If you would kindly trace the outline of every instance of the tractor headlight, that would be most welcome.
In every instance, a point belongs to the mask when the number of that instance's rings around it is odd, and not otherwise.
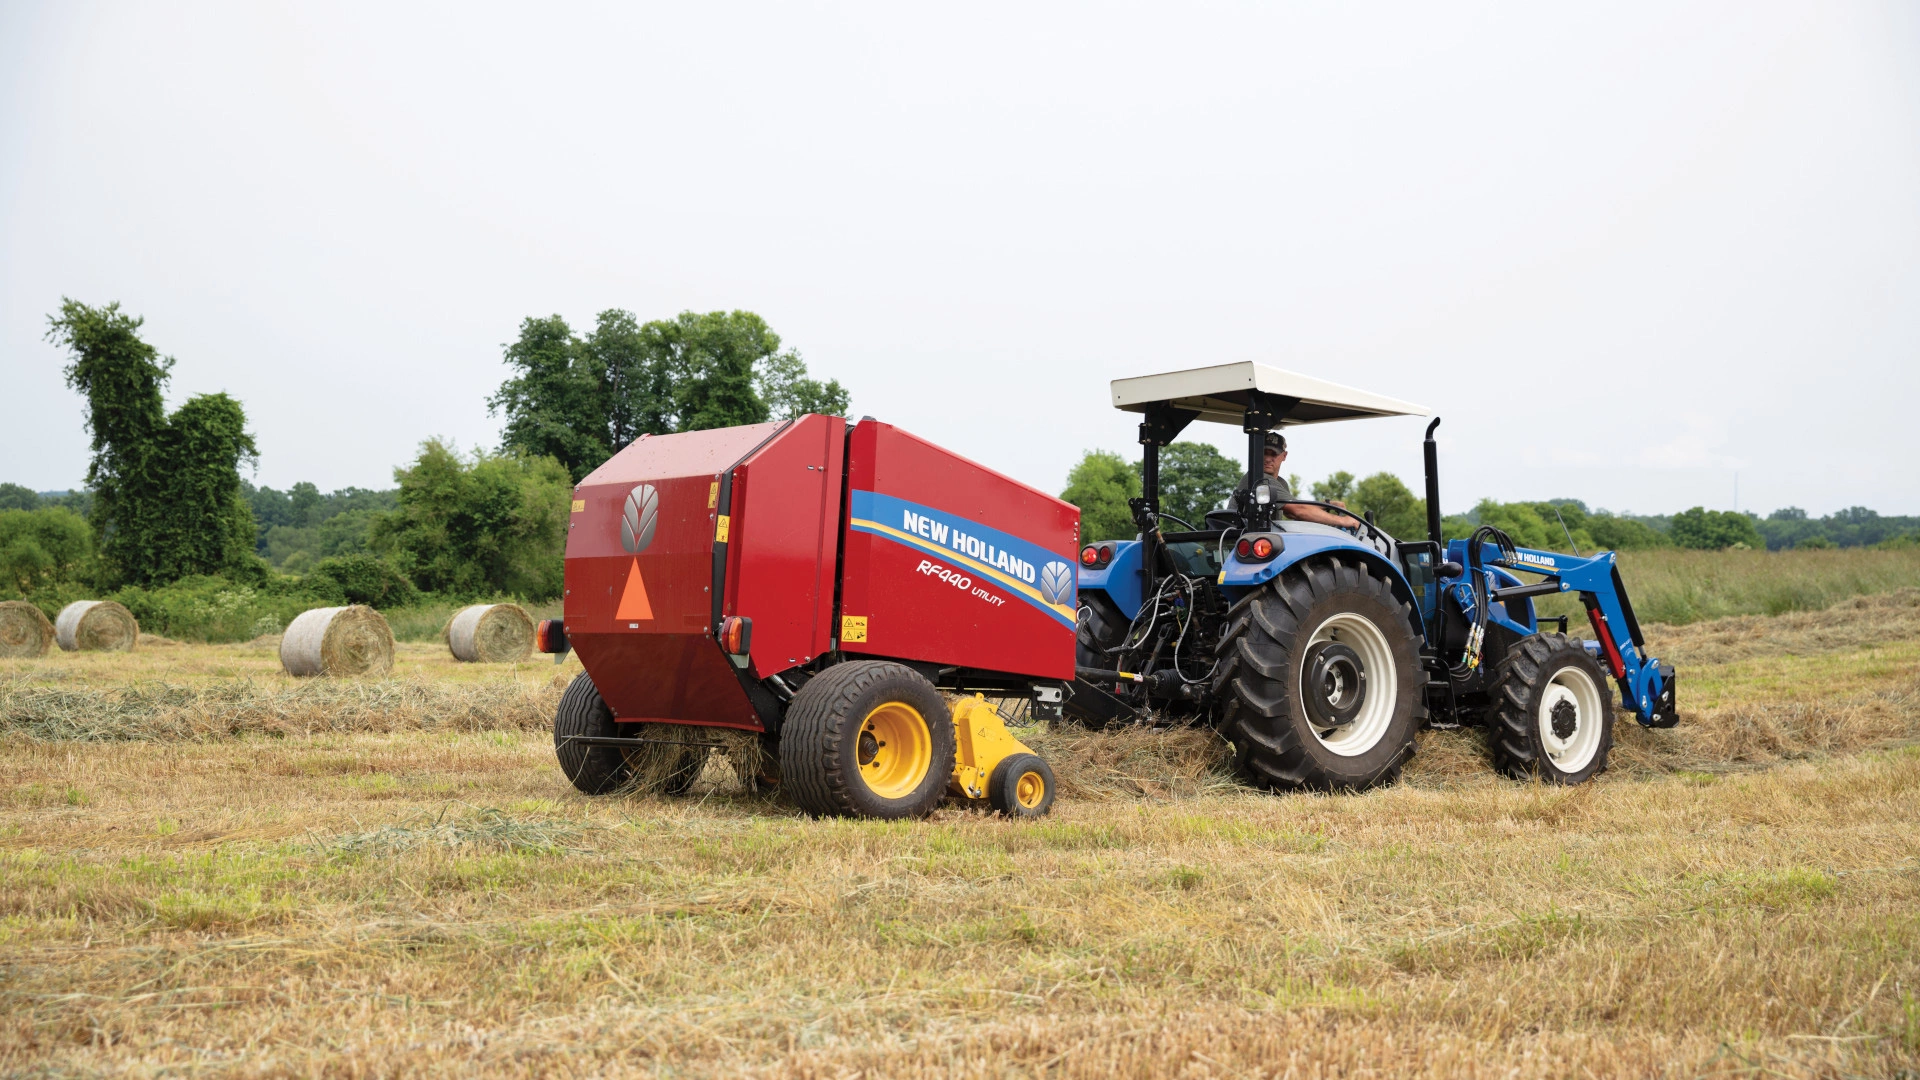
[[[1263,505],[1267,505],[1271,503],[1272,499],[1271,491],[1268,485],[1263,484],[1256,487],[1254,494],[1256,503]]]

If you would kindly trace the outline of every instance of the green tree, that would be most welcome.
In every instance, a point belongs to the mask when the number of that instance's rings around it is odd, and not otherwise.
[[[602,312],[585,340],[577,337],[559,316],[524,321],[519,340],[505,349],[505,361],[516,371],[489,400],[490,410],[507,416],[502,449],[511,453],[553,457],[564,464],[576,481],[640,436],[755,423],[816,412],[844,415],[849,409],[848,393],[836,382],[811,379],[798,352],[781,350],[781,340],[758,315],[745,311],[696,313],[640,324],[631,313],[614,309]]]
[[[41,500],[37,492],[22,485],[11,483],[0,483],[0,510],[34,510],[40,508]]]
[[[1734,511],[1709,511],[1697,506],[1673,517],[1670,529],[1671,540],[1680,547],[1703,550],[1721,550],[1738,544],[1753,548],[1764,547],[1764,542],[1750,516]]]
[[[845,417],[850,411],[850,394],[834,379],[823,383],[808,376],[805,364],[797,352],[790,350],[767,357],[756,374],[756,390],[767,404],[775,419],[792,419],[809,413]]]
[[[1141,484],[1137,470],[1115,452],[1089,449],[1069,474],[1067,486],[1059,497],[1081,509],[1081,541],[1129,539],[1137,535],[1127,500],[1141,495]]]
[[[511,452],[560,460],[577,482],[613,452],[608,444],[609,416],[598,370],[563,318],[555,315],[543,319],[529,317],[522,322],[519,339],[505,347],[504,360],[519,373],[505,382],[488,403],[490,412],[504,412],[507,418],[502,445]]]
[[[1362,515],[1372,511],[1377,525],[1391,536],[1403,540],[1417,540],[1426,537],[1425,500],[1414,496],[1404,483],[1391,473],[1379,472],[1359,481],[1353,487],[1349,507]]]
[[[478,454],[467,460],[441,440],[429,440],[414,463],[395,472],[399,487],[397,508],[374,521],[369,542],[420,589],[456,597],[480,597],[503,594],[544,601],[560,594],[565,534],[572,483],[563,465],[552,458]]]
[[[1344,471],[1337,471],[1325,480],[1313,484],[1311,493],[1313,500],[1323,502],[1344,502],[1350,499],[1355,481],[1351,473]]]
[[[30,510],[12,509],[0,510],[0,591],[18,598],[60,581],[70,581],[82,576],[92,555],[92,536],[85,520],[63,507]]]
[[[122,314],[117,303],[96,309],[69,299],[49,321],[48,339],[67,347],[74,360],[64,371],[69,385],[88,398],[93,457],[87,476],[94,502],[90,516],[105,574],[110,580],[152,585],[193,574],[229,573],[245,577],[260,574],[250,507],[242,496],[239,465],[258,456],[240,404],[225,394],[197,395],[168,417],[161,396],[173,365],[139,337],[140,319]]]
[[[1189,523],[1196,529],[1203,528],[1206,514],[1234,491],[1243,478],[1242,467],[1209,443],[1176,442],[1160,449],[1159,493],[1162,510]],[[1133,527],[1128,519],[1129,536]]]

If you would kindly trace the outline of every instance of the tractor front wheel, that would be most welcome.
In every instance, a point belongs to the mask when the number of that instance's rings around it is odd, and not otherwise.
[[[1387,579],[1365,563],[1336,557],[1294,567],[1234,606],[1219,646],[1213,696],[1222,703],[1221,731],[1233,743],[1241,775],[1258,786],[1283,789],[1357,790],[1392,781],[1413,750],[1414,734],[1425,715],[1423,671],[1414,634],[1412,606],[1397,596]]]
[[[924,817],[938,805],[953,772],[955,751],[954,726],[943,697],[927,679],[904,665],[885,661],[849,661],[829,668],[806,683],[789,704],[780,739],[780,771],[782,782],[802,810],[817,816],[853,816],[884,819]]]
[[[1537,775],[1548,782],[1567,785],[1582,783],[1605,769],[1612,742],[1613,710],[1605,672],[1586,649],[1563,634],[1528,635],[1511,646],[1501,664],[1491,693],[1495,703],[1488,717],[1489,742],[1497,769],[1516,779]]]

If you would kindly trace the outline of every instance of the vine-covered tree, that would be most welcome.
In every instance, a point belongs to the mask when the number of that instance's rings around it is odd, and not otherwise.
[[[238,466],[258,455],[240,403],[223,393],[197,395],[167,416],[162,393],[175,361],[162,357],[138,335],[143,319],[122,314],[116,302],[97,309],[67,298],[49,322],[48,339],[68,348],[74,360],[64,371],[69,385],[88,398],[93,457],[87,479],[94,500],[90,514],[106,583],[162,584],[195,574],[258,575],[261,564],[252,556],[255,533],[249,506],[242,495]]]
[[[797,351],[781,351],[781,340],[758,315],[747,311],[693,313],[641,324],[630,312],[614,309],[602,312],[586,338],[577,337],[560,316],[524,320],[519,340],[505,348],[505,360],[516,371],[489,400],[489,409],[507,416],[502,448],[509,452],[552,457],[561,462],[576,481],[642,434],[662,434],[790,418],[810,412],[844,415],[849,409],[848,395],[838,382],[811,379]]]

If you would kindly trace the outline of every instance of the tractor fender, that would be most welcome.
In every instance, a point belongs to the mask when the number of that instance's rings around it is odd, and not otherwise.
[[[1259,563],[1241,562],[1236,555],[1229,555],[1219,580],[1221,590],[1231,603],[1237,604],[1285,571],[1295,566],[1337,558],[1350,559],[1367,565],[1387,580],[1395,596],[1410,606],[1413,613],[1410,619],[1417,639],[1425,640],[1417,597],[1400,568],[1380,552],[1353,539],[1315,532],[1286,532],[1285,551],[1270,561]]]
[[[1082,593],[1092,591],[1103,592],[1119,611],[1123,618],[1130,621],[1137,615],[1144,601],[1144,584],[1142,571],[1143,545],[1137,540],[1101,542],[1114,546],[1114,557],[1107,566],[1095,570],[1076,563],[1078,590]]]

